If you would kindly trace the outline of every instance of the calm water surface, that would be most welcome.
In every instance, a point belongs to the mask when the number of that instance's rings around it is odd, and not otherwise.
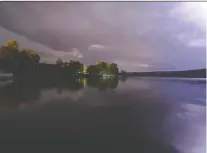
[[[33,143],[44,141],[45,143],[65,144],[69,145],[74,152],[111,152],[115,153],[117,152],[156,153],[205,153],[205,142],[206,131],[205,120],[206,114],[205,91],[206,87],[205,80],[190,79],[144,78],[133,77],[126,80],[98,80],[94,79],[84,80],[73,80],[66,83],[37,83],[29,84],[25,83],[3,84],[0,88],[0,119],[1,123],[0,130],[0,138],[2,142],[35,142]]]

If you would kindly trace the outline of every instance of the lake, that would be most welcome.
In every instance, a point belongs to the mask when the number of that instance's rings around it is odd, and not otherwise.
[[[110,80],[93,78],[91,79],[72,79],[65,82],[43,81],[25,80],[17,82],[0,85],[0,138],[1,142],[13,142],[17,144],[20,142],[27,143],[32,141],[33,145],[37,143],[48,144],[48,148],[51,148],[51,144],[66,145],[74,152],[94,152],[98,153],[103,152],[111,152],[115,153],[122,152],[128,153],[132,152],[141,153],[205,153],[206,135],[206,86],[205,79],[146,78],[132,77],[131,78],[111,79]]]

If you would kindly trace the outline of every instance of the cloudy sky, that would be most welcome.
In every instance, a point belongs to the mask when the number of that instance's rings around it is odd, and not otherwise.
[[[92,64],[99,60],[104,60],[108,62],[116,62],[120,68],[129,71],[175,70],[180,70],[200,68],[205,68],[206,52],[206,30],[207,2],[0,2],[0,45],[4,44],[9,39],[14,39],[19,41],[20,48],[29,48],[34,50],[40,54],[42,61],[49,63],[55,63],[57,57],[61,57],[65,60],[78,60],[87,64]]]

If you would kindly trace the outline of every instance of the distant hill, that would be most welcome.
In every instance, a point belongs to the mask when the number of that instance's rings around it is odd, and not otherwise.
[[[206,78],[206,69],[196,69],[194,70],[178,71],[163,71],[147,72],[129,72],[125,75],[130,76],[139,76],[156,77],[177,77],[194,78]]]

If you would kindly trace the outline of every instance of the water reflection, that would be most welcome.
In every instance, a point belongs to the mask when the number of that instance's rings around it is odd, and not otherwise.
[[[0,95],[1,107],[6,106],[11,108],[15,108],[16,107],[22,103],[33,103],[38,100],[40,99],[41,91],[44,90],[56,89],[56,92],[60,95],[61,95],[63,91],[76,92],[84,88],[89,87],[95,88],[99,91],[104,91],[108,89],[113,89],[117,88],[119,80],[118,77],[109,78],[91,77],[93,78],[88,77],[90,78],[70,78],[66,80],[64,79],[50,79],[52,78],[44,79],[35,79],[30,78],[18,80],[16,80],[11,84],[4,86],[0,88]]]
[[[75,78],[71,77],[73,78],[63,79],[53,79],[49,78],[45,80],[46,79],[41,79],[33,81],[34,80],[19,80],[14,82],[14,86],[18,86],[20,88],[38,88],[39,90],[53,88],[58,88],[58,92],[62,91],[60,90],[62,89],[66,89],[72,92],[75,92],[80,90],[88,86],[88,87],[92,87],[101,90],[105,90],[109,88],[114,89],[116,89],[118,85],[119,80],[118,77],[105,78],[99,77],[78,78]]]
[[[109,88],[114,89],[116,89],[118,84],[118,79],[117,77],[109,78],[108,78],[92,77],[90,78],[88,78],[87,81],[87,85],[90,87],[97,88],[97,89],[105,91],[105,90]]]
[[[128,76],[126,75],[121,75],[120,78],[121,81],[124,82],[127,80]]]
[[[89,148],[96,152],[114,152],[131,152],[152,153],[156,152],[163,153],[198,153],[204,153],[205,151],[205,99],[205,82],[185,80],[178,80],[147,78],[135,78],[110,78],[106,79],[100,78],[70,78],[66,80],[50,78],[42,80],[32,79],[17,80],[12,84],[0,88],[0,99],[1,109],[0,121],[3,123],[0,128],[1,139],[18,139],[55,140],[66,140],[71,142],[67,143],[76,146],[80,146],[72,152],[84,151]],[[15,110],[14,112],[5,114],[1,112],[6,108]],[[26,108],[19,111],[17,108]]]
[[[40,89],[35,87],[26,88],[21,86],[17,86],[14,82],[14,84],[6,85],[8,86],[2,87],[0,89],[0,103],[1,107],[0,108],[4,109],[4,107],[9,108],[14,108],[18,107],[21,103],[30,103],[35,101],[39,99],[40,95]]]

